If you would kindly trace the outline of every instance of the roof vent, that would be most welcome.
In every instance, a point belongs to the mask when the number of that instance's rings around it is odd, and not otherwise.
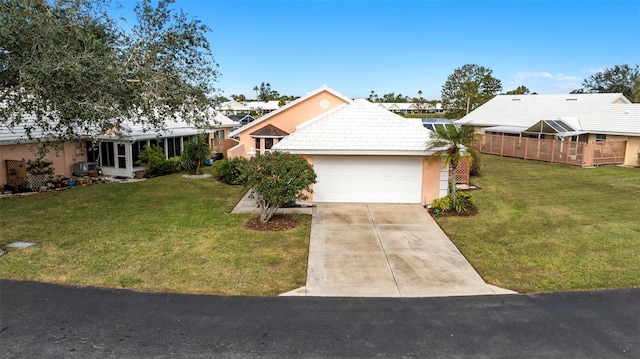
[[[579,99],[575,98],[567,98],[566,101],[576,101]]]
[[[519,98],[513,98],[512,101],[521,101],[521,99]]]

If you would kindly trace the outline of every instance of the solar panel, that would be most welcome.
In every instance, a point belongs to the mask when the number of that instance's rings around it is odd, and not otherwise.
[[[575,131],[575,129],[563,121],[561,120],[547,120],[546,123],[558,133],[563,132],[570,132]]]

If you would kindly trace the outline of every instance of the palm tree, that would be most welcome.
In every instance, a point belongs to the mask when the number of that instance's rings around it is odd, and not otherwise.
[[[191,140],[184,144],[184,149],[182,155],[182,160],[185,166],[191,173],[196,175],[200,174],[200,168],[205,161],[209,158],[211,151],[208,142],[208,137],[204,134],[198,134]]]
[[[433,155],[430,157],[432,162],[442,160],[444,166],[449,165],[449,190],[451,194],[453,205],[457,200],[456,175],[458,166],[461,160],[468,157],[471,162],[479,156],[479,151],[470,145],[480,140],[480,134],[476,133],[473,126],[464,125],[460,127],[453,125],[447,125],[445,126],[436,126],[435,131],[431,133],[431,140],[427,143],[426,151],[433,151]]]
[[[259,89],[258,86],[254,86],[253,89],[254,92],[255,90],[256,94],[256,101],[258,98],[258,93]]]

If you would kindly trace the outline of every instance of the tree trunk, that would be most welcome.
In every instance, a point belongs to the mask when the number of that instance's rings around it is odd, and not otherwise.
[[[450,163],[449,182],[450,189],[451,193],[452,209],[457,212],[456,208],[457,198],[456,173],[457,175],[457,163]]]

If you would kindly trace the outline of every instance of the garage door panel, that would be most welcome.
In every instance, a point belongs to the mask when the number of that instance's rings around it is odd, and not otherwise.
[[[314,161],[314,168],[318,176],[317,182],[314,186],[314,202],[352,202],[375,203],[419,203],[421,198],[422,168],[422,159],[418,157],[380,156],[315,156]]]

